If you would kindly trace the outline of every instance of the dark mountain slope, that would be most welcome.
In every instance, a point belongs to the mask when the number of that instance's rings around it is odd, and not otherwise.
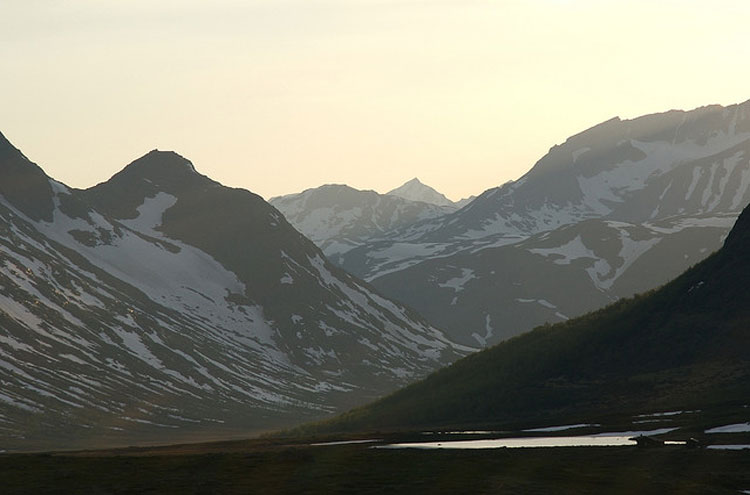
[[[41,168],[31,162],[0,133],[0,196],[4,197],[13,205],[29,217],[35,220],[51,221],[53,212],[52,190],[48,178]]]
[[[294,259],[303,256],[314,257],[320,253],[306,238],[292,228],[279,213],[259,196],[247,190],[226,187],[196,172],[188,160],[173,152],[163,152],[155,150],[135,161],[109,180],[84,192],[85,196],[99,211],[103,211],[119,220],[138,218],[137,208],[148,198],[164,193],[176,197],[174,205],[164,211],[161,224],[157,229],[169,237],[194,246],[211,255],[240,278],[247,286],[247,296],[256,302],[275,301],[281,294],[274,290],[287,285],[300,289],[300,284],[278,284],[284,272],[284,259],[278,255],[280,246]]]
[[[750,210],[745,209],[722,249],[663,288],[613,305],[569,322],[543,327],[462,360],[370,406],[353,411],[321,427],[326,431],[478,425],[520,420],[550,420],[608,413],[692,407],[746,400],[750,393],[750,292],[746,289],[750,276]]]

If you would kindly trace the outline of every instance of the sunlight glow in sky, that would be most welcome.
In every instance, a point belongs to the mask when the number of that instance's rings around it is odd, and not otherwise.
[[[105,180],[150,149],[174,150],[190,159],[201,172],[229,186],[246,188],[267,198],[333,182],[384,192],[415,176],[456,200],[522,176],[553,144],[615,115],[625,118],[676,108],[688,109],[712,103],[729,104],[750,100],[750,2],[743,0],[691,1],[687,0],[281,0],[4,0],[0,6],[0,132],[55,178],[73,187],[86,187]]]

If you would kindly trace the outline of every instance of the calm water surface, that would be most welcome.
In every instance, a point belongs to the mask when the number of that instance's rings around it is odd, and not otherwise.
[[[378,448],[397,449],[404,448],[439,449],[484,449],[509,448],[569,447],[596,446],[620,446],[637,445],[629,436],[575,436],[573,437],[551,437],[515,438],[472,440],[466,440],[431,442],[398,443],[374,447]]]
[[[636,444],[633,438],[642,435],[658,435],[673,431],[677,428],[663,428],[658,430],[640,431],[633,431],[610,433],[601,433],[593,435],[542,437],[526,437],[491,439],[465,440],[456,440],[425,442],[398,443],[376,446],[373,448],[399,449],[404,448],[439,449],[481,449],[514,448],[585,447],[616,446],[631,446]]]

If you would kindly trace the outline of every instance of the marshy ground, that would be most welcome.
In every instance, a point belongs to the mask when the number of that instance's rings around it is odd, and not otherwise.
[[[339,445],[311,446],[307,443],[290,443],[278,440],[250,440],[210,444],[49,454],[8,454],[0,456],[0,477],[3,494],[88,493],[174,493],[182,495],[200,493],[505,493],[611,494],[624,493],[736,494],[750,489],[750,451],[690,450],[683,447],[644,449],[633,447],[604,447],[467,450],[376,449],[370,443]]]

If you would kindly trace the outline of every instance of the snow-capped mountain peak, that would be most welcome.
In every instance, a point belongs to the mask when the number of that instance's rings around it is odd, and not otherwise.
[[[394,230],[406,227],[416,222],[441,216],[454,211],[453,207],[405,199],[399,196],[379,194],[370,190],[358,190],[345,185],[335,185],[329,184],[295,194],[271,198],[269,202],[281,212],[292,225],[319,246],[330,258],[342,251],[347,251],[359,244],[370,239],[381,237]]]
[[[415,177],[405,183],[401,186],[386,193],[388,195],[396,196],[413,201],[419,201],[440,206],[454,206],[454,203],[441,193],[433,188],[422,183],[419,179]]]

